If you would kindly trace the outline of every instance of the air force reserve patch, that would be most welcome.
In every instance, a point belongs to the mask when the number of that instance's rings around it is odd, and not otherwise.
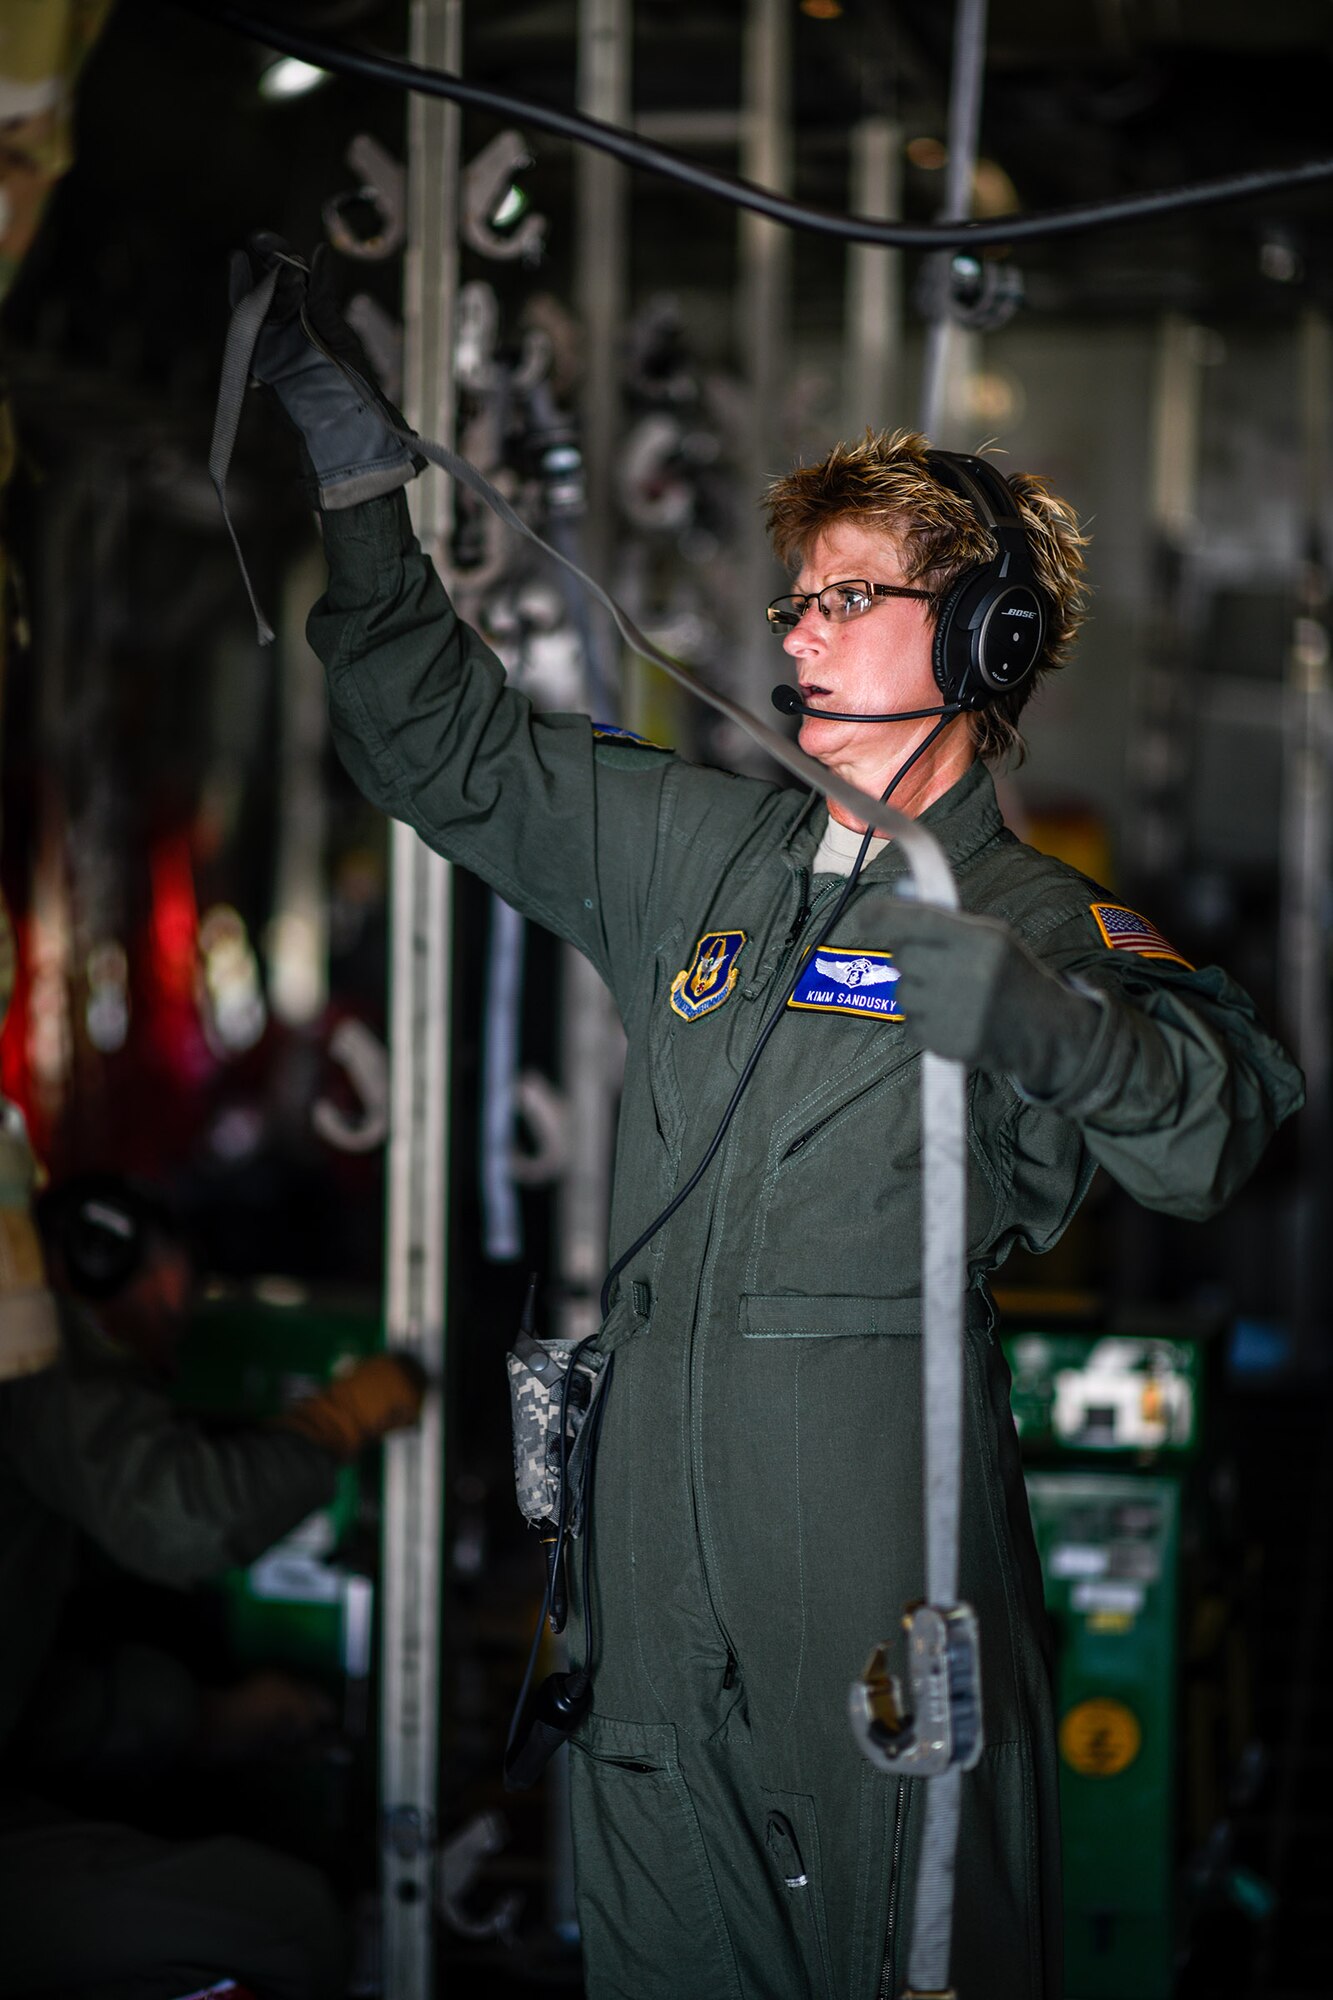
[[[1143,956],[1174,962],[1192,971],[1192,966],[1151,923],[1127,907],[1106,903],[1094,903],[1090,908],[1104,942],[1110,950],[1129,950]]]
[[[721,1005],[733,990],[738,972],[738,959],[747,934],[739,930],[708,932],[699,939],[691,965],[676,975],[671,988],[671,1007],[686,1020],[693,1020]]]
[[[817,950],[805,965],[787,1004],[791,1009],[840,1012],[897,1021],[904,1019],[896,1004],[896,986],[899,975],[888,951],[840,947]]]
[[[669,752],[669,746],[661,745],[629,729],[607,722],[592,721],[591,727],[594,741],[599,743],[620,744],[661,751]]]

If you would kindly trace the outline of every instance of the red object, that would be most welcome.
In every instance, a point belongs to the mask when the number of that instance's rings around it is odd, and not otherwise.
[[[30,919],[25,915],[13,920],[15,957],[14,984],[8,1012],[0,1038],[0,1092],[21,1108],[27,1121],[30,1139],[38,1156],[46,1158],[49,1135],[35,1105],[27,1056],[29,1029],[29,1003],[31,979],[29,953]]]

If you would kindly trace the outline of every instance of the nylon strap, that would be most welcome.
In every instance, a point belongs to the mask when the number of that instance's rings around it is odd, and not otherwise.
[[[908,1975],[911,1991],[924,1995],[948,1991],[950,1952],[963,1772],[955,1766],[936,1776],[921,1781],[925,1786],[925,1809],[908,1956]]]
[[[259,605],[229,511],[226,496],[226,483],[258,336],[270,307],[279,275],[279,266],[273,263],[258,284],[234,308],[226,338],[208,467],[256,620],[260,645],[271,644],[275,636]]]
[[[922,1069],[923,1214],[922,1260],[924,1509],[927,1594],[930,1603],[946,1608],[956,1603],[962,1470],[962,1355],[966,1220],[965,1072],[962,1065],[925,1052]],[[935,836],[918,821],[863,793],[657,645],[604,587],[535,531],[473,465],[454,452],[384,418],[414,451],[471,491],[506,524],[570,573],[608,611],[626,644],[700,701],[738,727],[817,796],[833,798],[861,822],[901,843],[920,901],[954,910],[959,903],[948,860]],[[962,1773],[954,1768],[926,1782],[924,1825],[910,1946],[909,1973],[913,1987],[927,1993],[947,1989]],[[235,307],[228,333],[209,466],[255,613],[260,644],[269,644],[274,636],[256,601],[225,503],[225,480],[258,334],[272,298],[278,270],[274,269]],[[321,344],[307,320],[306,332],[356,389],[384,414],[382,397]]]

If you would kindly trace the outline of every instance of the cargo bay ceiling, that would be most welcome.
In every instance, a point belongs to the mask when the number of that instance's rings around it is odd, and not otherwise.
[[[402,152],[403,99],[387,88],[343,77],[297,102],[263,103],[257,88],[263,52],[235,34],[161,0],[120,0],[80,90],[79,153],[6,313],[6,342],[18,379],[60,371],[79,422],[133,422],[133,394],[203,411],[211,397],[221,334],[226,257],[240,230],[272,225],[306,248],[319,236],[321,203],[351,181],[345,146],[362,129]],[[1310,159],[1328,152],[1328,105],[1333,94],[1333,3],[1314,0],[991,0],[981,133],[983,209],[1035,211]],[[1073,319],[1182,311],[1206,318],[1290,317],[1300,304],[1329,302],[1328,185],[1297,194],[1022,246],[1024,311]],[[939,215],[954,6],[944,0],[791,0],[791,191],[806,202],[849,207],[848,133],[868,113],[886,114],[902,130],[904,215],[925,222]],[[735,172],[746,10],[739,0],[635,0],[632,70],[635,123],[661,143]],[[465,72],[475,80],[564,109],[576,105],[577,0],[473,0],[465,6]],[[633,287],[726,292],[734,284],[735,214],[720,203],[635,171],[629,249]],[[254,13],[320,40],[404,51],[407,0],[255,0]],[[573,182],[571,142],[532,132],[528,193],[551,223],[545,265],[521,281],[568,294]],[[799,235],[792,264],[792,319],[796,333],[834,331],[842,309],[842,247]],[[469,111],[464,146],[474,152],[500,122]],[[131,396],[112,413],[98,387],[110,374]]]

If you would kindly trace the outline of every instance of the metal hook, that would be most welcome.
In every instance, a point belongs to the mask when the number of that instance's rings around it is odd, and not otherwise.
[[[382,261],[400,249],[406,234],[406,177],[404,168],[369,134],[358,134],[350,144],[346,157],[348,165],[361,177],[361,185],[330,198],[323,206],[322,217],[329,240],[341,254],[364,261]],[[344,212],[357,201],[368,203],[376,212],[379,226],[367,237],[351,229]]]
[[[389,1071],[387,1050],[377,1036],[363,1023],[351,1017],[339,1023],[328,1043],[329,1058],[341,1066],[364,1106],[361,1119],[354,1121],[327,1097],[320,1097],[311,1108],[312,1125],[319,1136],[343,1152],[360,1153],[371,1151],[384,1143],[389,1130]]]
[[[523,1900],[516,1890],[506,1892],[487,1916],[471,1917],[462,1907],[462,1901],[474,1884],[485,1861],[502,1849],[508,1838],[508,1827],[500,1814],[489,1812],[477,1815],[440,1845],[436,1863],[436,1907],[441,1918],[456,1934],[475,1940],[494,1938],[505,1939],[511,1936]]]
[[[463,176],[460,227],[464,239],[482,254],[500,260],[522,259],[534,263],[539,260],[546,232],[546,218],[530,211],[511,229],[497,227],[497,219],[513,189],[516,176],[533,164],[532,156],[518,131],[506,130],[496,135],[466,168]]]

